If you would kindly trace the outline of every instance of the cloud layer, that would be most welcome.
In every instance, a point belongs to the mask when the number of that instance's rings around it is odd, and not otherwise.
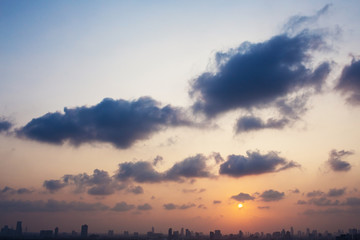
[[[339,79],[339,83],[335,88],[343,93],[348,95],[347,101],[351,104],[356,105],[360,105],[360,60],[357,60],[353,59],[350,65],[345,66]]]

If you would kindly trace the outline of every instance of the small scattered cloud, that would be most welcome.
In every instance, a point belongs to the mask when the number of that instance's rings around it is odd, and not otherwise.
[[[111,210],[119,212],[122,212],[129,211],[135,208],[135,205],[131,204],[127,204],[126,202],[122,201],[123,202],[116,203],[116,204]]]
[[[154,164],[152,165],[157,166],[157,164],[162,162],[163,161],[163,157],[158,155],[154,158],[153,163]]]
[[[296,194],[300,193],[300,190],[296,188],[296,189],[289,190],[290,192]]]
[[[309,192],[305,195],[308,197],[316,197],[324,195],[324,192],[317,190],[313,190],[315,191]]]
[[[215,152],[214,151],[211,155],[212,158],[214,158],[216,164],[220,164],[220,163],[224,162],[224,160],[220,154],[221,153]]]
[[[333,189],[329,189],[328,193],[327,194],[328,197],[336,197],[343,196],[345,194],[346,190],[346,188],[342,188],[338,189],[334,188]]]
[[[165,210],[174,210],[176,209],[181,210],[185,210],[191,208],[196,207],[197,206],[193,203],[184,204],[180,205],[177,205],[173,203],[166,203],[168,204],[164,204],[163,206]]]
[[[201,209],[205,209],[204,210],[208,208],[203,204],[200,204],[200,206],[199,204],[197,208]]]
[[[131,193],[138,194],[143,194],[144,192],[143,188],[140,186],[132,186],[128,188],[127,191]]]
[[[360,198],[354,197],[350,197],[346,199],[344,203],[342,203],[342,205],[353,206],[360,206]]]
[[[233,177],[240,177],[248,175],[257,175],[266,173],[282,171],[291,168],[298,168],[301,166],[297,163],[292,161],[288,161],[284,158],[280,157],[276,152],[271,151],[266,154],[262,155],[257,151],[252,152],[247,150],[247,156],[239,155],[229,155],[227,161],[221,164],[220,167],[219,173],[223,175],[227,175]]]
[[[30,194],[34,192],[34,191],[27,188],[23,188],[15,189],[8,186],[6,186],[2,189],[0,189],[0,198],[3,198],[12,195],[17,195]]]
[[[299,205],[306,205],[307,203],[307,201],[303,200],[298,200],[297,203]]]
[[[259,196],[261,200],[267,202],[274,201],[278,201],[284,199],[285,195],[284,192],[280,192],[275,190],[270,189],[265,191]]]
[[[313,198],[309,200],[308,201],[309,204],[312,204],[318,206],[335,206],[339,205],[340,202],[337,200],[333,200],[335,201],[325,198],[327,197],[321,197],[319,198]]]
[[[147,203],[146,203],[142,205],[139,205],[137,208],[137,209],[143,211],[147,211],[152,209],[151,205]]]
[[[0,133],[9,131],[10,129],[13,125],[10,121],[5,120],[5,119],[0,117]]]
[[[231,198],[241,202],[252,200],[256,199],[254,198],[256,197],[251,196],[247,193],[243,193],[241,192],[237,195],[231,196]]]
[[[337,151],[335,149],[331,151],[329,155],[330,155],[328,160],[327,163],[333,171],[338,172],[345,172],[350,170],[351,168],[351,164],[343,160],[343,158],[353,154],[355,154],[351,151],[347,151],[343,150]]]
[[[221,204],[223,202],[219,200],[215,200],[214,199],[213,204]]]
[[[43,187],[47,188],[45,189],[52,193],[56,192],[61,189],[65,187],[67,184],[59,180],[45,180],[43,184]]]
[[[351,63],[343,68],[339,81],[335,89],[343,93],[343,94],[348,96],[347,98],[347,102],[353,105],[355,105],[359,106],[360,104],[360,60],[355,60],[357,59],[353,58]]]

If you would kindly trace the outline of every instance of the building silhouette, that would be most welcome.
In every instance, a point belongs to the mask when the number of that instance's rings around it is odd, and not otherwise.
[[[82,238],[86,238],[88,235],[88,226],[89,225],[85,224],[81,226],[81,236]]]

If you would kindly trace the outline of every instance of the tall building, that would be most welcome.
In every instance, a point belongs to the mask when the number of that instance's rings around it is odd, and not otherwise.
[[[16,234],[18,235],[22,235],[22,222],[20,221],[18,221],[16,227]]]
[[[54,237],[57,238],[58,237],[58,233],[59,229],[57,226],[54,231]]]
[[[88,234],[88,225],[85,224],[81,226],[81,237],[86,238]]]
[[[169,228],[168,231],[168,238],[169,240],[172,239],[172,228]]]

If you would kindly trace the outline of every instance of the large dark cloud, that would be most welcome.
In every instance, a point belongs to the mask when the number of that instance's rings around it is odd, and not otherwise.
[[[100,203],[92,203],[78,202],[72,201],[74,202],[59,201],[50,199],[46,201],[39,200],[37,201],[9,200],[11,201],[6,200],[0,201],[0,212],[54,212],[75,211],[101,211],[108,210],[109,207]]]
[[[277,201],[282,200],[285,196],[284,192],[280,192],[275,190],[270,189],[265,191],[259,196],[262,201],[270,202],[271,201]]]
[[[335,89],[342,92],[343,93],[348,95],[347,101],[351,104],[358,105],[360,105],[360,60],[357,60],[353,59],[350,65],[345,66],[340,77],[338,84]]]
[[[5,132],[7,131],[11,128],[13,124],[10,122],[2,118],[0,118],[0,134],[1,132]]]
[[[349,171],[351,168],[351,164],[347,162],[342,160],[345,157],[353,154],[353,152],[349,151],[342,150],[340,151],[332,150],[329,155],[330,155],[328,160],[327,162],[330,167],[333,171]]]
[[[243,192],[239,193],[238,195],[231,196],[231,198],[236,200],[238,201],[245,202],[243,201],[253,200],[256,198],[246,193],[241,193]]]
[[[119,164],[119,169],[116,174],[116,178],[120,181],[130,181],[130,180],[141,183],[153,183],[165,181],[176,181],[180,182],[185,179],[194,178],[207,178],[212,176],[206,164],[207,158],[199,153],[197,156],[189,157],[180,162],[174,164],[171,168],[164,172],[159,172],[154,169],[153,165],[149,162],[142,161],[134,162],[127,162]]]
[[[195,102],[193,106],[194,111],[203,113],[208,117],[214,117],[227,111],[241,108],[242,109],[262,108],[276,105],[276,102],[290,94],[296,92],[301,89],[305,90],[310,89],[320,90],[330,70],[330,64],[326,62],[322,63],[315,68],[311,68],[311,58],[310,56],[313,51],[322,49],[325,44],[322,35],[309,31],[303,31],[292,37],[285,34],[275,36],[265,42],[259,43],[252,43],[246,42],[241,44],[238,48],[216,54],[216,72],[207,72],[202,74],[191,83],[191,95],[195,97]]]
[[[290,168],[297,167],[301,166],[297,163],[290,161],[290,162],[283,158],[278,156],[277,152],[270,152],[264,155],[260,154],[258,151],[252,152],[247,150],[247,156],[239,155],[229,155],[227,161],[221,164],[219,172],[220,174],[235,177],[240,177],[248,175],[256,175],[265,173],[281,171]]]
[[[94,106],[90,107],[65,108],[63,113],[48,113],[41,117],[33,119],[26,125],[17,131],[18,136],[21,136],[38,141],[55,144],[61,144],[68,140],[72,144],[77,146],[84,143],[95,142],[105,142],[110,143],[119,148],[128,148],[138,140],[148,139],[152,134],[170,126],[178,126],[191,125],[191,122],[184,117],[185,115],[181,109],[170,106],[161,107],[158,102],[149,97],[143,97],[133,101],[106,99]]]

